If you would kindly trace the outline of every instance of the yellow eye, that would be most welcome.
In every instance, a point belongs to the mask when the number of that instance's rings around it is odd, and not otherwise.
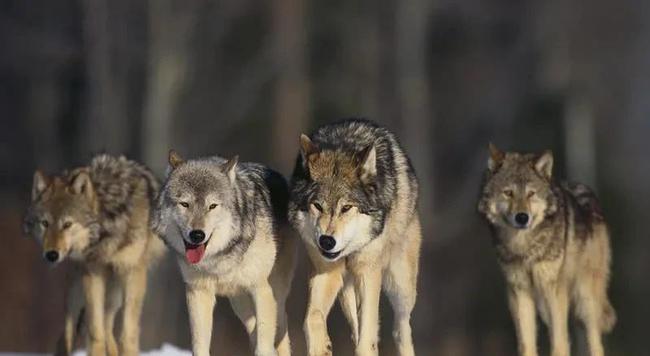
[[[66,222],[62,225],[62,229],[67,229],[71,227],[72,223],[73,222],[68,221]]]
[[[535,191],[530,191],[527,193],[527,197],[529,198],[533,197],[536,193]]]
[[[349,211],[352,207],[352,205],[343,205],[341,209],[341,213],[345,213]]]
[[[47,220],[43,220],[40,222],[41,224],[44,228],[48,228],[49,226],[49,222]]]
[[[212,210],[216,208],[217,206],[217,204],[213,204],[215,203],[211,204],[209,207],[209,210]]]
[[[510,198],[514,196],[514,194],[513,190],[509,189],[507,189],[503,191],[503,193],[505,196]]]
[[[311,204],[314,205],[312,206],[320,212],[324,211],[323,210],[322,206],[319,203],[315,202]]]
[[[179,205],[185,208],[189,208],[189,203],[185,202],[179,202]]]

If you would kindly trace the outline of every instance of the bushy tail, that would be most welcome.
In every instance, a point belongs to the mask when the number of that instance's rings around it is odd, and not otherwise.
[[[601,329],[604,333],[608,333],[612,330],[615,325],[617,320],[617,316],[615,311],[610,302],[606,299],[603,309],[603,313],[601,317]]]

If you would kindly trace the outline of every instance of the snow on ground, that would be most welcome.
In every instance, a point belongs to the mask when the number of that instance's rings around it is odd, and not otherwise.
[[[161,348],[157,350],[144,351],[139,355],[146,356],[190,356],[192,355],[190,351],[180,349],[173,345],[169,344],[163,344]],[[47,354],[23,353],[14,353],[0,352],[0,356],[43,356]],[[73,356],[85,356],[87,352],[79,350],[75,352],[74,351]]]

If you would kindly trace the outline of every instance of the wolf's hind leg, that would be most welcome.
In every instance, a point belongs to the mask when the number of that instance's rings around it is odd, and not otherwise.
[[[590,355],[593,356],[604,356],[604,349],[602,344],[603,320],[606,310],[605,308],[610,307],[605,295],[599,291],[594,290],[594,281],[585,278],[579,282],[576,305],[576,314],[583,323]],[[603,306],[604,302],[608,305]]]
[[[349,324],[352,332],[352,341],[356,348],[359,338],[359,330],[357,300],[356,294],[353,281],[349,277],[345,279],[343,287],[339,296],[339,302],[345,317]]]
[[[145,266],[140,266],[121,275],[124,294],[124,304],[121,336],[120,337],[121,355],[130,356],[139,355],[139,349],[140,320],[144,298],[146,291],[147,270]]]
[[[105,314],[105,332],[107,352],[108,356],[118,356],[119,352],[116,340],[114,334],[114,322],[118,311],[122,304],[122,292],[119,283],[117,283],[115,276],[111,276],[107,283]]]
[[[336,270],[320,273],[315,272],[310,281],[310,295],[304,324],[304,328],[309,356],[332,356],[332,345],[327,330],[327,317],[333,304],[335,299],[343,284],[341,272]]]
[[[412,338],[412,332],[410,324],[410,317],[416,301],[417,289],[417,278],[419,262],[419,250],[421,238],[421,234],[419,220],[414,220],[409,225],[406,232],[408,243],[403,250],[394,251],[384,278],[384,288],[389,298],[395,315],[394,320],[393,335],[399,356],[413,356],[415,353]]]
[[[79,275],[75,275],[71,280],[65,296],[65,309],[64,332],[58,342],[55,354],[57,356],[64,356],[71,355],[75,344],[76,333],[81,331],[77,329],[83,321],[81,320],[84,303],[84,295],[80,277]]]

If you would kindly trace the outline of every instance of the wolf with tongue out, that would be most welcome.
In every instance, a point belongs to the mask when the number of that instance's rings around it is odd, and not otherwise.
[[[226,296],[247,330],[256,356],[277,355],[283,356],[291,354],[285,303],[289,292],[295,266],[297,239],[287,222],[288,189],[285,179],[278,173],[262,165],[254,163],[239,163],[237,156],[228,160],[218,157],[184,160],[176,152],[170,151],[167,177],[158,197],[151,221],[152,227],[178,256],[178,262],[185,282],[192,340],[193,355],[209,356],[213,313],[217,296]]]

